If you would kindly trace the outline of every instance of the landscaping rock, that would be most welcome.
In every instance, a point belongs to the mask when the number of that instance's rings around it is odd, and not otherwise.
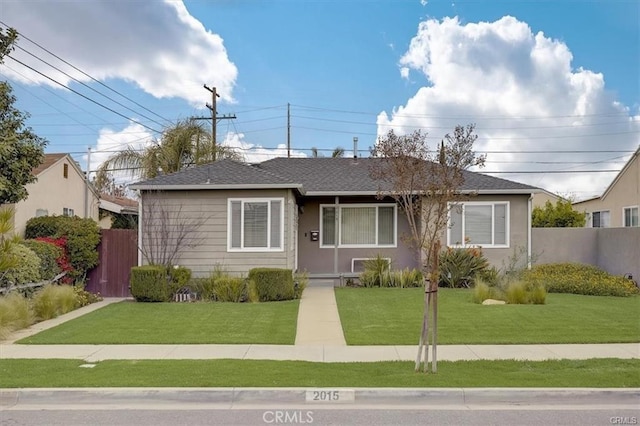
[[[506,304],[506,302],[501,300],[489,299],[487,299],[482,302],[483,305],[501,305]]]

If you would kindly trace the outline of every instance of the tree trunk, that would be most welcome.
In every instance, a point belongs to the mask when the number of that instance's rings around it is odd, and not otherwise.
[[[424,348],[425,342],[427,342],[426,335],[427,337],[428,316],[428,312],[429,300],[428,295],[429,283],[428,281],[424,283],[425,294],[424,292],[424,308],[422,325],[417,356],[416,358],[415,369],[416,372],[420,371],[421,362],[422,356],[422,352]]]

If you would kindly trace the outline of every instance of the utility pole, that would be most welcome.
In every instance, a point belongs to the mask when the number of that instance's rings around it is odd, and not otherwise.
[[[287,103],[287,157],[290,158],[291,141],[290,136],[290,103]]]
[[[234,115],[227,115],[217,116],[217,98],[221,96],[217,92],[216,86],[211,88],[204,84],[204,88],[209,91],[212,95],[212,99],[211,104],[206,103],[206,107],[211,111],[211,117],[194,117],[195,120],[211,120],[211,130],[212,152],[212,158],[214,162],[216,159],[217,151],[216,134],[217,128],[217,124],[218,120],[229,119],[234,119],[237,117]]]

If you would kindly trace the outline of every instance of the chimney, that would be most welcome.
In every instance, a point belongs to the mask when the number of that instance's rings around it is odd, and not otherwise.
[[[353,156],[354,160],[357,160],[358,156],[358,151],[357,147],[358,141],[358,137],[353,137],[353,147],[354,145],[353,152]]]

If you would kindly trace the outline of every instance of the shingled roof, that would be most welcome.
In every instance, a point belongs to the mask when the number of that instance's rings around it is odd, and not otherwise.
[[[54,153],[52,154],[44,154],[43,162],[32,170],[32,175],[37,176],[59,161],[61,159],[69,155],[65,153]]]
[[[307,195],[373,195],[379,190],[379,182],[371,178],[369,172],[372,162],[379,159],[361,158],[355,160],[351,158],[276,158],[254,165],[250,165],[229,160],[224,160],[162,176],[132,185],[132,189],[159,190],[204,189],[224,189],[295,188]],[[538,188],[523,184],[478,173],[466,171],[464,184],[461,190],[482,193],[534,193]]]
[[[298,181],[285,178],[269,171],[251,165],[225,159],[219,161],[187,169],[171,174],[163,175],[131,185],[131,189],[162,190],[207,189],[238,189],[283,188],[296,188],[301,190],[302,185]]]

